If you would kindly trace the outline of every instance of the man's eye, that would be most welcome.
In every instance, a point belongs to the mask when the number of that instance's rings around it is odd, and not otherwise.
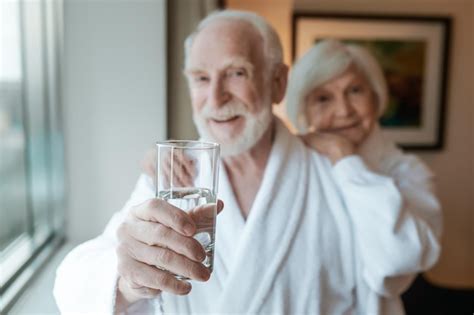
[[[197,82],[201,83],[209,81],[209,78],[208,77],[203,75],[198,75],[200,76],[197,76],[193,79]]]
[[[246,74],[245,70],[240,69],[237,69],[229,71],[228,75],[231,77],[242,77],[246,76]]]
[[[328,102],[330,98],[328,96],[324,95],[321,95],[316,97],[316,101],[320,103]]]

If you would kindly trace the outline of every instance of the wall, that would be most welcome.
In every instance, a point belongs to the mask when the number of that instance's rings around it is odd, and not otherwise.
[[[168,42],[168,77],[169,81],[168,86],[168,135],[170,139],[197,139],[198,135],[192,119],[192,113],[189,95],[186,78],[183,73],[184,65],[184,42],[186,38],[194,29],[202,18],[217,8],[217,0],[174,0],[168,2],[167,18],[168,20],[168,28],[172,34],[170,34]]]
[[[67,229],[69,238],[75,241],[81,241],[95,236],[101,232],[113,213],[121,208],[131,192],[140,172],[139,163],[146,150],[153,147],[155,141],[164,139],[166,135],[165,77],[166,73],[165,39],[166,13],[165,1],[142,0],[128,1],[104,1],[70,0],[65,2],[65,28],[64,121],[68,186],[68,198]]]
[[[289,0],[227,0],[227,8],[253,10],[267,18],[280,34],[288,61],[292,38],[287,34],[291,27],[291,6],[300,11],[359,13],[377,14],[446,15],[453,17],[453,33],[451,49],[451,62],[449,74],[449,90],[446,117],[445,150],[438,152],[416,152],[434,171],[437,176],[438,194],[443,205],[445,224],[443,242],[443,251],[440,261],[428,274],[430,280],[442,285],[457,286],[474,286],[474,157],[473,98],[474,90],[472,85],[474,73],[473,48],[474,25],[472,20],[474,16],[474,1],[468,0],[320,0],[298,0],[294,2]]]

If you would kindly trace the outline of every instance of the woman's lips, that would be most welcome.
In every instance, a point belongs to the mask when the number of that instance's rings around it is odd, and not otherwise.
[[[329,130],[327,131],[332,132],[338,132],[350,129],[356,127],[360,124],[360,122],[356,122],[346,126],[334,128],[332,128]]]

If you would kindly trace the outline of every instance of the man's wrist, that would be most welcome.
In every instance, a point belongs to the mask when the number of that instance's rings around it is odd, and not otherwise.
[[[117,288],[115,304],[115,314],[120,314],[124,313],[129,306],[140,299],[137,295],[135,295],[131,292],[131,288],[127,285],[122,277],[119,277],[117,285]]]

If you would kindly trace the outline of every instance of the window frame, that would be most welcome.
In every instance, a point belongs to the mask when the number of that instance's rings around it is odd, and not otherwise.
[[[63,0],[40,0],[33,2],[26,0],[18,0],[21,45],[22,81],[21,97],[23,114],[23,131],[26,141],[24,154],[25,160],[25,167],[27,202],[27,229],[12,241],[5,249],[0,252],[0,268],[2,272],[0,279],[0,313],[7,313],[30,282],[38,273],[39,269],[51,258],[64,241],[65,232],[64,228],[65,218],[65,179],[63,133],[61,113],[61,91],[60,86],[62,70],[63,42]],[[37,31],[41,32],[41,65],[36,65],[40,70],[34,79],[44,80],[41,90],[42,99],[39,103],[41,108],[33,108],[26,94],[30,92],[27,85],[32,78],[28,77],[28,53],[29,44],[25,34],[28,30],[26,10],[36,10],[33,14],[38,14],[41,28]],[[43,116],[40,125],[45,136],[42,140],[44,153],[42,166],[45,170],[43,182],[46,195],[41,197],[45,211],[40,213],[45,224],[41,225],[36,224],[35,202],[33,187],[35,178],[33,172],[35,167],[31,150],[32,142],[31,125],[31,113],[40,111]]]

